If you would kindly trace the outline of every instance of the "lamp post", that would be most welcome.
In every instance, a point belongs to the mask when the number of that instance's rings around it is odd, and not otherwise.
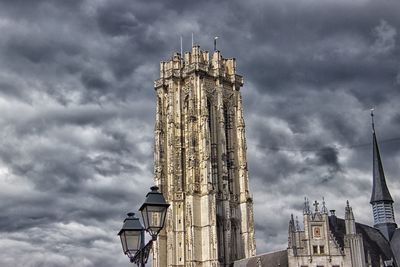
[[[164,196],[158,190],[158,186],[153,186],[147,195],[145,201],[139,209],[141,213],[144,224],[144,228],[137,217],[136,218],[134,213],[127,213],[128,217],[124,221],[122,229],[118,233],[121,239],[122,247],[124,254],[130,258],[131,263],[137,264],[137,266],[144,267],[148,260],[153,241],[157,240],[157,237],[162,228],[164,227],[167,209],[170,205],[165,200]],[[144,246],[144,229],[151,235],[151,240]]]

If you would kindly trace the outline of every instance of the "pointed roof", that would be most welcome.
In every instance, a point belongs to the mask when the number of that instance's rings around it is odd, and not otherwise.
[[[380,154],[375,130],[373,117],[373,113],[371,112],[372,119],[373,139],[373,186],[371,198],[370,203],[378,202],[383,201],[394,202],[390,194],[389,190],[387,186],[383,168],[383,166]]]
[[[347,199],[345,210],[345,220],[354,220],[354,214],[352,208],[349,204],[349,202]]]

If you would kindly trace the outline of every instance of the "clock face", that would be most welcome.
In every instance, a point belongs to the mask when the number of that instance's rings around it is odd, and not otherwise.
[[[315,226],[311,229],[313,229],[313,237],[316,238],[321,238],[321,227],[319,226]]]

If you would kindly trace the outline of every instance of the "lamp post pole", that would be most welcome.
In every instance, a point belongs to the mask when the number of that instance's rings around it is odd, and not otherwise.
[[[139,210],[141,213],[144,226],[140,223],[139,219],[134,216],[134,213],[127,213],[128,217],[124,221],[122,229],[117,233],[120,237],[124,254],[128,256],[131,263],[137,264],[138,267],[144,267],[148,260],[153,243],[153,241],[156,241],[159,233],[164,227],[167,210],[170,205],[165,200],[164,196],[158,190],[158,186],[152,186],[150,191],[146,196],[145,202],[142,205]],[[144,231],[148,232],[151,236],[151,240],[144,246]]]

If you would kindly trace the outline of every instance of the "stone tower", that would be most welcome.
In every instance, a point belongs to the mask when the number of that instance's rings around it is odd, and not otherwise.
[[[255,255],[255,244],[252,199],[249,191],[246,152],[245,127],[240,89],[243,84],[243,78],[236,74],[236,66],[235,59],[224,59],[218,51],[214,51],[210,59],[208,51],[203,51],[197,46],[193,46],[191,52],[186,52],[182,58],[180,54],[175,54],[170,61],[160,63],[160,78],[155,81],[157,104],[155,130],[155,182],[171,205],[166,218],[166,225],[154,247],[153,266],[161,267],[166,266],[229,266],[235,260]]]

